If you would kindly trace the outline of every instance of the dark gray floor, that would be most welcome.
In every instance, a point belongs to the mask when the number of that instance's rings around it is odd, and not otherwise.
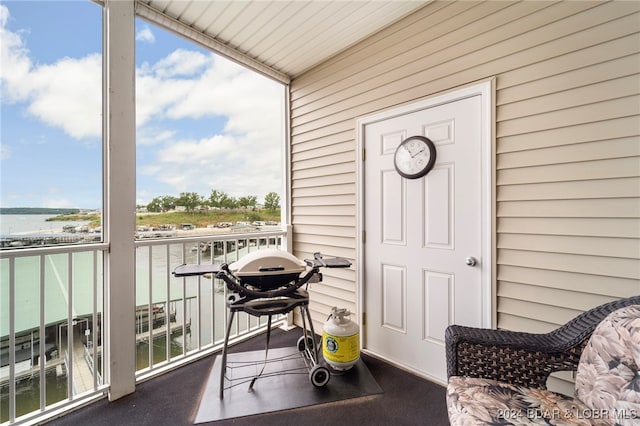
[[[217,426],[238,425],[349,425],[448,425],[445,397],[445,388],[396,368],[378,359],[364,355],[361,358],[384,393],[376,395],[298,408],[201,424]],[[100,425],[108,426],[119,425],[190,425],[194,424],[201,396],[204,392],[214,360],[213,356],[198,361],[138,385],[135,393],[110,403],[102,400],[48,423],[55,426]],[[273,330],[270,347],[294,347],[300,335],[299,328],[288,332]],[[229,350],[233,353],[264,349],[264,337],[259,336],[251,340],[237,345]]]

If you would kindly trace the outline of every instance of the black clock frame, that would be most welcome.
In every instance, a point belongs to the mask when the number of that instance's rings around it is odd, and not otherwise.
[[[410,179],[416,179],[425,176],[433,167],[435,163],[436,159],[436,149],[435,145],[429,138],[422,136],[417,135],[415,136],[411,136],[403,140],[398,146],[394,154],[394,167],[398,174],[405,178]],[[430,153],[430,158],[428,162],[424,168],[418,172],[414,174],[407,174],[400,170],[396,161],[396,154],[401,148],[404,149],[403,146],[412,140],[416,140],[416,139],[426,143],[428,149]]]

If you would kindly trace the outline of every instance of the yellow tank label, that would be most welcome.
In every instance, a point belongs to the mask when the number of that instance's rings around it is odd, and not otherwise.
[[[333,336],[323,332],[323,355],[326,360],[334,362],[343,363],[353,362],[359,358],[359,333],[349,336]]]

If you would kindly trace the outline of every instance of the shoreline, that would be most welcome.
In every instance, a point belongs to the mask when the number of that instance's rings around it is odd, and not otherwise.
[[[256,226],[252,226],[235,226],[222,228],[212,227],[199,227],[187,230],[178,229],[162,230],[136,231],[136,238],[151,238],[164,236],[168,235],[182,237],[233,234],[271,232],[281,230],[280,225]],[[80,232],[66,232],[61,228],[55,228],[55,229],[27,231],[5,234],[0,235],[4,239],[9,239],[13,237],[17,239],[21,237],[54,236],[70,236],[74,235],[81,236],[85,235],[90,236],[102,233],[98,230],[91,230]],[[80,224],[76,226],[84,226],[87,224]]]

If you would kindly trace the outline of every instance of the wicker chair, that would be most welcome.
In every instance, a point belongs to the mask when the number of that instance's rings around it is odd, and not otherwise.
[[[460,424],[471,421],[475,424],[513,424],[509,421],[522,419],[509,419],[509,415],[521,417],[528,414],[540,414],[539,412],[523,411],[522,397],[513,393],[532,388],[544,393],[544,398],[565,398],[546,390],[546,383],[550,374],[557,371],[574,371],[578,369],[582,354],[597,326],[611,314],[623,308],[640,304],[640,295],[605,304],[585,312],[559,328],[546,334],[537,334],[502,330],[482,329],[453,325],[447,328],[446,337],[447,373],[449,378],[447,401],[452,424]],[[461,419],[457,418],[464,403],[460,398],[460,388],[469,385],[491,386],[482,391],[500,395],[502,406],[487,414],[475,412],[476,417]],[[593,407],[579,405],[581,401],[572,401],[580,409],[593,411]],[[476,394],[471,398],[482,399],[482,395]],[[640,413],[636,413],[639,417],[633,419],[640,424]],[[578,421],[579,416],[574,416],[574,420]]]

